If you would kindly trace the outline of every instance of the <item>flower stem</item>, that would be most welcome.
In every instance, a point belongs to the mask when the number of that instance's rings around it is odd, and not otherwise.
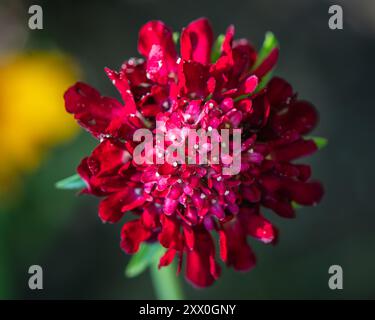
[[[154,259],[156,260],[150,265],[150,270],[152,281],[156,296],[158,300],[182,300],[184,299],[182,290],[180,285],[179,280],[174,270],[173,265],[159,269],[158,268],[158,259]]]

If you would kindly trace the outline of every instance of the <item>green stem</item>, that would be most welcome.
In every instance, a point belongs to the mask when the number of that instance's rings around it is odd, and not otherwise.
[[[158,268],[158,258],[150,266],[150,270],[152,281],[157,299],[160,300],[182,300],[184,299],[182,290],[180,285],[179,280],[172,265],[159,269]]]

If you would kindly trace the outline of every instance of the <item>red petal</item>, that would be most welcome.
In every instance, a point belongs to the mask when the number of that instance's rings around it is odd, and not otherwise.
[[[125,73],[122,73],[118,74],[117,72],[113,71],[108,68],[104,68],[107,75],[112,82],[115,86],[121,95],[124,103],[125,105],[126,114],[135,114],[137,110],[136,109],[136,105],[133,96],[131,92],[129,83]]]
[[[186,277],[194,286],[199,287],[206,287],[212,285],[215,280],[216,280],[220,273],[220,266],[216,263],[214,259],[215,255],[215,250],[213,241],[211,235],[205,230],[203,229],[196,232],[196,242],[200,245],[197,245],[195,250],[189,251],[187,252],[186,273]]]
[[[253,47],[250,45],[246,39],[241,39],[233,41],[233,57],[234,63],[232,76],[240,78],[243,74],[247,73],[249,69],[253,66],[257,56],[257,54]]]
[[[153,234],[144,227],[139,219],[125,223],[122,229],[121,234],[121,247],[125,252],[129,254],[133,254],[137,252],[141,243],[149,238]]]
[[[234,269],[238,271],[247,271],[254,267],[256,262],[255,256],[249,245],[247,244],[246,235],[239,221],[229,222],[223,225],[223,230],[219,231],[220,237],[220,241],[221,257],[228,266],[233,266]]]
[[[153,203],[144,208],[141,218],[143,225],[148,229],[154,229],[160,225],[159,221],[160,213]]]
[[[121,174],[119,174],[121,170],[125,169],[126,166],[130,164],[130,154],[125,150],[112,143],[110,140],[105,140],[95,148],[91,156],[82,161],[78,169],[78,171],[81,176],[89,185],[88,190],[91,193],[98,195],[107,195],[107,194],[123,190],[123,186],[127,179]]]
[[[186,244],[190,251],[194,249],[195,239],[195,235],[193,229],[187,226],[184,226],[183,229],[185,241]]]
[[[107,176],[112,173],[116,173],[119,168],[130,160],[130,154],[127,159],[128,152],[122,148],[114,144],[109,140],[105,140],[96,147],[91,155],[90,160],[96,160],[98,163],[98,168],[97,174],[100,175]]]
[[[267,86],[267,95],[271,105],[274,107],[277,107],[287,102],[288,98],[292,97],[293,93],[293,91],[292,87],[289,83],[282,79],[278,77],[273,77],[270,81]]]
[[[158,267],[159,268],[163,267],[168,266],[172,263],[176,254],[176,250],[174,249],[168,249],[165,253],[160,259]]]
[[[278,58],[279,50],[278,48],[274,48],[270,53],[258,67],[253,72],[253,74],[257,76],[258,78],[262,78],[265,75],[270,71],[272,70],[276,63]]]
[[[207,89],[210,94],[212,94],[214,92],[216,85],[216,81],[214,77],[210,77],[207,82]]]
[[[142,195],[138,195],[133,188],[125,188],[125,191],[115,193],[103,200],[101,202],[99,206],[99,215],[103,222],[117,222],[122,217],[124,212],[129,211],[140,206],[146,202],[147,198]]]
[[[167,197],[172,199],[174,200],[178,200],[181,195],[182,195],[183,191],[183,190],[180,184],[178,183],[174,183],[176,184],[172,185],[167,196]]]
[[[309,155],[315,152],[317,149],[317,147],[313,140],[305,140],[301,139],[292,143],[276,148],[272,152],[272,159],[279,161],[289,161],[305,156]]]
[[[160,45],[153,45],[150,51],[147,62],[147,75],[149,79],[156,82],[161,84],[165,84],[168,82],[168,78],[170,71],[170,69],[166,60],[165,55]]]
[[[175,68],[176,60],[176,54],[172,31],[163,22],[159,21],[150,21],[143,26],[140,30],[139,35],[138,46],[138,50],[144,57],[148,58],[153,45],[159,45],[163,53],[166,65],[168,70],[172,70]]]
[[[257,186],[251,185],[249,186],[247,188],[247,186],[242,189],[243,195],[244,198],[250,202],[255,203],[260,201],[261,197],[261,192]]]
[[[166,197],[168,198],[165,198],[164,205],[163,204],[164,213],[169,216],[173,214],[177,208],[179,203],[179,201],[171,198]]]
[[[285,113],[283,109],[280,115],[276,114],[272,121],[272,126],[279,132],[285,132],[290,130],[294,130],[298,132],[302,135],[309,133],[316,125],[318,121],[318,114],[314,106],[308,102],[304,101],[296,101],[289,106]]]
[[[323,186],[318,182],[311,182],[289,181],[285,181],[284,187],[289,193],[291,199],[298,203],[302,205],[315,205],[320,201],[323,196],[324,192]]]
[[[79,175],[85,182],[87,187],[81,192],[86,193],[98,194],[96,193],[101,191],[98,190],[94,190],[96,189],[92,186],[91,187],[90,179],[92,175],[87,162],[88,161],[88,157],[86,157],[82,159],[78,167],[77,166],[77,171]]]
[[[222,47],[223,54],[227,55],[228,56],[232,59],[232,46],[235,30],[234,26],[232,25],[231,25],[227,28],[226,32]]]
[[[221,273],[221,269],[220,265],[216,262],[214,254],[209,256],[210,268],[210,272],[213,278],[216,280],[220,277]]]
[[[85,99],[89,101],[94,103],[100,100],[101,97],[99,92],[94,88],[86,84],[81,82],[77,82],[76,84],[72,86],[66,91],[64,95],[66,106],[66,112],[75,114],[83,111],[88,107],[85,105],[78,102]]]
[[[252,214],[247,217],[247,230],[248,234],[261,241],[265,243],[270,243],[275,241],[277,233],[276,229],[273,226],[269,221],[260,215],[258,215]]]
[[[208,91],[207,84],[209,77],[209,68],[197,62],[183,60],[179,66],[179,87],[183,94],[193,93],[199,97],[204,98],[208,95]]]
[[[126,77],[129,81],[129,83],[134,94],[139,98],[144,95],[146,89],[143,85],[148,82],[146,74],[145,66],[146,68],[146,62],[141,59],[130,58],[129,60],[124,63],[121,67],[120,73],[120,77]]]
[[[66,110],[74,115],[80,125],[98,138],[107,134],[107,129],[113,121],[118,121],[119,119],[122,123],[125,121],[124,116],[125,109],[119,102],[114,99],[100,96],[99,92],[95,89],[83,83],[78,82],[67,90],[64,95]]]
[[[258,78],[255,76],[250,76],[245,80],[244,87],[244,93],[247,94],[252,93],[256,88],[258,84]]]
[[[187,60],[192,60],[200,63],[206,65],[210,63],[211,48],[213,43],[213,32],[210,24],[207,18],[201,18],[192,22],[182,31],[181,38],[181,55],[182,59]]]
[[[172,165],[166,162],[167,163],[162,164],[158,169],[158,173],[161,175],[169,175],[174,173],[177,169]]]
[[[253,101],[252,109],[252,113],[249,116],[249,124],[254,127],[261,127],[267,124],[268,119],[270,114],[270,105],[268,100],[265,94],[256,97]]]
[[[294,166],[297,168],[298,168],[299,172],[298,178],[302,181],[305,181],[309,179],[311,175],[311,167],[308,165],[298,164]]]
[[[219,233],[219,241],[220,255],[221,259],[225,262],[227,262],[228,258],[228,239],[226,233],[225,234],[224,230],[220,230]]]
[[[284,218],[286,218],[290,219],[295,217],[295,212],[288,198],[282,198],[274,196],[267,196],[262,202],[263,205],[268,208],[272,209],[275,213]]]
[[[99,209],[99,216],[102,220],[104,222],[112,222],[112,223],[116,222],[121,219],[123,215],[123,211],[121,210],[122,206],[123,193],[116,193],[115,194],[108,197],[100,202]]]
[[[165,86],[161,86],[155,85],[151,87],[151,92],[143,96],[141,100],[138,102],[138,106],[139,106],[142,114],[146,117],[156,117],[157,114],[161,112],[163,103],[167,101],[168,97],[168,93]]]
[[[176,219],[169,218],[164,215],[161,217],[162,229],[160,233],[159,232],[158,238],[159,242],[166,248],[176,248],[180,245],[179,240],[180,230],[179,232],[180,227],[178,221],[174,220]]]
[[[233,25],[232,25],[227,28],[227,29],[225,37],[223,42],[221,55],[217,61],[211,66],[211,70],[210,70],[212,73],[220,75],[222,77],[221,73],[227,71],[229,71],[233,66],[234,65],[233,54],[232,46],[234,34],[235,30]],[[220,79],[216,78],[216,82]]]

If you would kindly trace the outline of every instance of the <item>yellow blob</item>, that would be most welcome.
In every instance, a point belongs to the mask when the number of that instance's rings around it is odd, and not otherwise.
[[[17,183],[22,173],[35,169],[39,164],[44,154],[48,148],[72,138],[77,131],[78,127],[72,117],[65,112],[63,96],[66,89],[76,81],[78,76],[78,69],[69,58],[57,52],[35,52],[28,54],[15,55],[0,60],[0,193],[10,191]]]

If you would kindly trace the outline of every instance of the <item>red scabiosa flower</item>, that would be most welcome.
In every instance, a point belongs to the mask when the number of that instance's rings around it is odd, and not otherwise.
[[[185,260],[185,277],[196,287],[207,287],[219,278],[221,270],[217,256],[236,270],[246,271],[255,266],[256,258],[247,241],[252,238],[267,244],[277,241],[277,230],[261,211],[262,207],[271,209],[278,215],[287,218],[295,217],[294,203],[309,206],[319,202],[323,194],[322,184],[310,180],[311,170],[309,165],[293,162],[318,150],[316,143],[305,136],[317,125],[318,115],[314,106],[306,101],[298,99],[290,84],[283,79],[274,77],[265,85],[264,80],[276,63],[279,50],[275,47],[262,59],[246,39],[234,40],[234,27],[230,26],[216,46],[219,50],[213,53],[214,37],[209,20],[202,18],[189,24],[181,33],[178,55],[171,30],[162,21],[152,21],[145,24],[139,32],[138,51],[144,58],[132,58],[124,62],[119,71],[104,70],[122,97],[122,102],[102,95],[95,89],[83,83],[75,83],[64,95],[67,112],[73,114],[78,123],[100,141],[91,155],[83,159],[77,170],[87,187],[82,191],[103,198],[99,207],[99,216],[105,222],[117,223],[125,214],[134,215],[134,219],[124,224],[121,234],[121,248],[127,253],[132,254],[137,252],[142,242],[159,242],[166,250],[160,261],[159,267],[167,267],[176,257],[179,272]],[[241,154],[240,172],[232,175],[223,173],[223,158],[218,162],[208,161],[202,164],[156,162],[139,164],[134,159],[135,148],[141,143],[133,140],[134,132],[145,127],[155,133],[157,121],[164,123],[163,131],[176,129],[231,130],[240,129],[242,142],[237,153]],[[150,158],[156,159],[158,151],[153,147]],[[213,233],[218,233],[219,242],[216,246]]]

